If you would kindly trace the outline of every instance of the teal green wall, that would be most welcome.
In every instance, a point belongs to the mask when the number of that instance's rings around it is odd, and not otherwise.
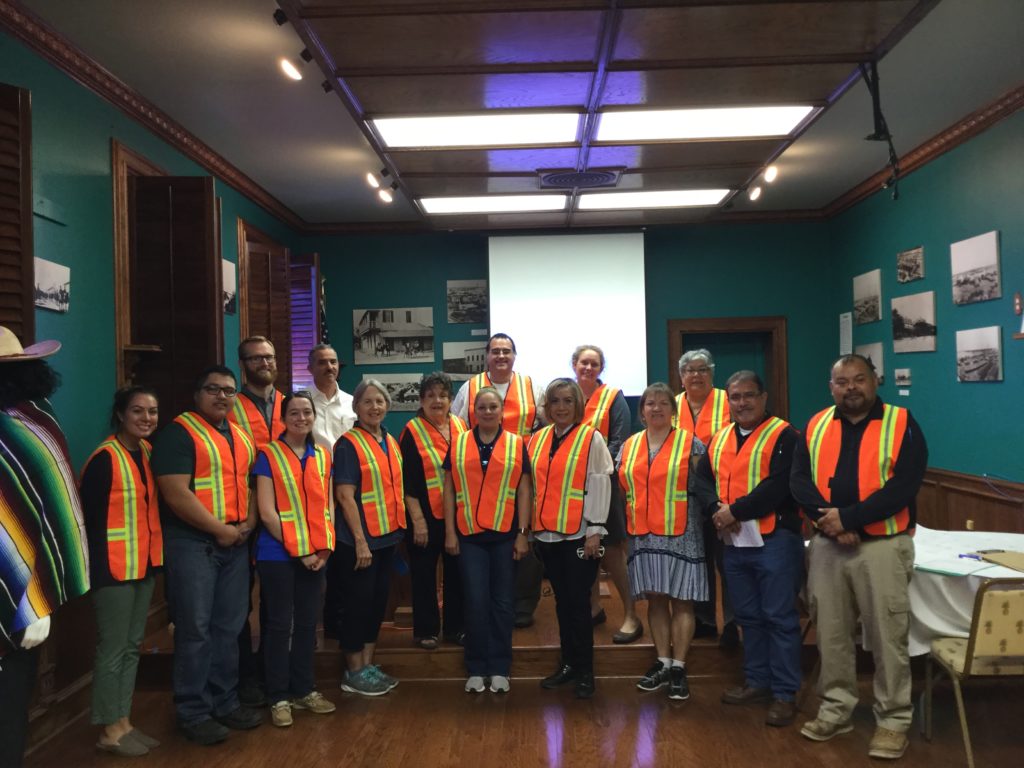
[[[113,281],[113,193],[111,169],[111,141],[112,137],[177,176],[209,175],[201,168],[95,94],[86,89],[6,35],[0,33],[0,81],[31,90],[32,101],[32,170],[34,195],[46,198],[60,210],[61,224],[34,216],[35,256],[71,267],[71,309],[66,315],[36,309],[36,339],[56,338],[65,346],[51,361],[63,378],[63,386],[52,400],[68,436],[74,462],[78,466],[106,433],[111,396],[115,388]],[[296,239],[292,231],[231,187],[217,180],[214,189],[222,201],[222,257],[237,261],[236,219],[240,216],[289,247]],[[225,353],[228,365],[237,367],[235,351],[238,341],[238,315],[225,316]]]
[[[883,341],[886,379],[891,382],[895,367],[911,367],[910,396],[900,396],[890,382],[882,389],[883,398],[911,408],[930,442],[930,465],[975,474],[992,474],[1024,482],[1024,340],[1013,340],[1012,333],[1021,331],[1021,318],[1013,313],[1013,292],[1024,292],[1024,113],[1018,113],[900,181],[900,199],[894,202],[886,191],[881,192],[831,221],[831,252],[841,300],[829,318],[822,319],[835,327],[835,314],[852,306],[852,276],[877,268],[881,268],[883,321],[855,327],[854,344]],[[952,302],[950,244],[988,231],[999,230],[1003,298],[959,307]],[[936,352],[894,354],[889,316],[892,297],[935,291],[937,339]],[[1004,376],[1003,382],[960,383],[956,382],[955,331],[990,326],[1001,326]],[[925,251],[925,279],[903,284],[897,283],[895,253],[921,245]]]

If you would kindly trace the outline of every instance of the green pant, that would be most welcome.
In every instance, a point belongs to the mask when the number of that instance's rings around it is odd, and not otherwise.
[[[154,577],[148,576],[141,580],[125,582],[91,591],[96,617],[97,640],[94,670],[91,723],[101,725],[110,725],[130,714],[141,645],[154,586]]]

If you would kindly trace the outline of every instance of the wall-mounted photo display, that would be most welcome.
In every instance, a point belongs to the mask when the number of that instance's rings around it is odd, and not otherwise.
[[[34,258],[34,304],[38,307],[60,313],[68,313],[70,304],[70,267],[39,258]]]
[[[951,254],[952,287],[954,304],[962,305],[1001,298],[1001,277],[1000,273],[998,231],[993,231],[951,244],[950,248]]]
[[[853,277],[854,320],[856,324],[864,324],[881,320],[881,269],[875,270]]]
[[[416,372],[394,374],[378,373],[371,373],[363,374],[363,380],[375,379],[386,387],[391,398],[390,412],[415,412],[419,407],[419,385],[423,374]]]
[[[447,280],[447,315],[449,323],[458,324],[486,324],[488,319],[488,298],[487,281],[483,279],[477,280]]]
[[[1003,380],[1001,339],[1001,328],[996,326],[956,331],[957,380],[961,382],[998,382]]]
[[[894,382],[897,387],[907,387],[911,386],[912,380],[912,373],[910,368],[896,368],[894,371]]]
[[[895,353],[936,351],[935,295],[933,290],[907,296],[898,297],[891,299],[894,348]]]
[[[465,380],[476,374],[486,370],[486,339],[479,339],[474,341],[448,342],[443,343],[443,355],[442,370],[451,375],[454,380]]]
[[[924,262],[924,248],[920,246],[915,248],[907,250],[897,253],[897,279],[899,283],[905,283],[917,280],[923,279],[925,275]]]
[[[235,315],[237,311],[236,265],[232,262],[222,258],[222,302],[224,315]]]
[[[432,307],[413,308],[357,309],[353,311],[353,362],[357,365],[414,363],[434,363],[434,328]]]
[[[872,365],[877,375],[879,384],[885,384],[885,375],[883,351],[883,344],[880,342],[856,345],[855,353],[865,357]]]

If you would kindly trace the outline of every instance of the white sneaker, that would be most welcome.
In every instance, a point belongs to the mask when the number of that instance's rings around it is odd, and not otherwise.
[[[465,686],[465,691],[469,693],[482,693],[485,689],[485,685],[484,678],[480,676],[470,676],[467,680]]]
[[[508,677],[499,675],[491,676],[490,683],[490,691],[493,693],[508,693],[510,689],[510,682]]]

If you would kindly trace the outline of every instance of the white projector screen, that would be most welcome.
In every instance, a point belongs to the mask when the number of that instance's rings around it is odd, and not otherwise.
[[[516,370],[531,376],[540,386],[559,376],[572,377],[571,354],[579,344],[595,344],[603,349],[607,364],[601,380],[622,389],[627,396],[638,396],[647,385],[646,313],[643,233],[545,236],[506,236],[489,238],[489,261],[490,333],[505,332],[513,338],[517,349]]]

